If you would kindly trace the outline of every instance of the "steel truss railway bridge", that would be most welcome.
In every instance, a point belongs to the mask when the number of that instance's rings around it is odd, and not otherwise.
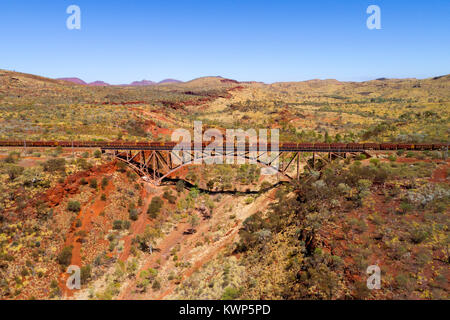
[[[174,148],[177,143],[169,142],[80,142],[54,141],[0,141],[0,147],[47,148],[61,147],[66,148],[94,148],[101,149],[102,153],[107,153],[125,163],[140,175],[143,179],[156,185],[160,185],[165,178],[173,177],[181,169],[191,165],[207,163],[214,164],[220,163],[229,164],[238,164],[249,163],[258,164],[273,173],[278,174],[280,178],[290,180],[299,179],[301,167],[301,157],[306,162],[305,166],[312,170],[317,170],[337,158],[343,158],[354,157],[359,154],[364,154],[370,157],[368,151],[377,150],[383,150],[387,151],[400,150],[420,151],[427,150],[440,150],[448,152],[448,144],[386,144],[366,143],[362,144],[354,143],[334,143],[330,144],[322,143],[281,143],[276,152],[271,152],[271,143],[255,145],[247,143],[246,144],[216,145],[206,143],[198,144],[184,144],[183,150],[178,151]]]

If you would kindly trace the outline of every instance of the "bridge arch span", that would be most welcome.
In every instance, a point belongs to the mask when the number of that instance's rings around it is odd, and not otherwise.
[[[267,163],[259,159],[237,153],[227,154],[207,155],[203,154],[199,157],[195,158],[191,157],[191,160],[175,166],[170,166],[158,152],[154,152],[147,160],[144,155],[139,157],[121,153],[116,153],[115,155],[117,159],[127,164],[147,181],[159,186],[164,179],[172,175],[176,172],[188,166],[198,164],[195,162],[200,161],[204,165],[210,165],[204,162],[211,162],[211,165],[217,164],[214,160],[221,159],[223,164],[227,164],[225,160],[228,159],[236,159],[249,160],[250,162],[245,163],[256,164],[274,171],[276,174],[280,174],[285,178],[289,180],[294,179],[286,173],[287,167],[283,170],[271,164],[280,156],[274,157],[271,162]],[[166,170],[163,174],[160,169],[164,169],[164,166]],[[135,159],[139,158],[140,162]]]

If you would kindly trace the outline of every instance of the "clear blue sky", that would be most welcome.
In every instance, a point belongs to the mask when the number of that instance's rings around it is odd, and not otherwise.
[[[102,80],[114,84],[146,79],[157,81],[166,78],[189,80],[201,76],[218,75],[243,81],[252,80],[268,82],[331,78],[358,81],[383,77],[413,77],[422,78],[450,73],[450,0],[440,0],[341,1],[261,0],[230,0],[226,1],[208,0],[122,0],[69,0],[0,0],[0,68],[53,77],[79,77],[86,81]],[[366,9],[371,3],[381,7],[382,30],[368,30]],[[81,31],[66,29],[67,7],[76,3],[81,9]]]

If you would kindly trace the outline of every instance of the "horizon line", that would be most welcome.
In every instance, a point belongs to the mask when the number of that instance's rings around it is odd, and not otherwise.
[[[165,78],[159,81],[152,80],[148,79],[137,80],[133,80],[129,83],[123,82],[118,84],[114,83],[111,83],[106,80],[102,80],[86,81],[79,76],[72,76],[52,77],[45,75],[36,74],[27,72],[5,69],[0,69],[0,70],[4,71],[20,73],[24,74],[37,76],[53,80],[58,80],[71,82],[63,79],[78,79],[84,82],[88,85],[98,82],[103,82],[110,86],[125,86],[129,85],[134,82],[146,81],[150,81],[157,85],[166,80],[173,80],[178,81],[181,83],[185,83],[193,81],[198,79],[209,78],[219,78],[237,81],[237,82],[242,83],[249,83],[253,82],[260,83],[268,85],[279,83],[300,82],[305,82],[318,80],[321,81],[327,81],[331,80],[341,82],[356,82],[360,83],[378,80],[422,80],[438,78],[444,77],[450,75],[450,73],[424,77],[378,77],[374,78],[370,77],[364,80],[341,80],[334,78],[313,78],[301,80],[286,80],[271,82],[266,82],[258,80],[239,80],[218,75],[208,75],[196,77],[189,80],[181,80],[175,77],[171,77]]]

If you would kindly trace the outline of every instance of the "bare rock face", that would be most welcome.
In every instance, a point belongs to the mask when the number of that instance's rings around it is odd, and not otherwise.
[[[212,215],[211,212],[207,206],[206,208],[204,201],[197,210],[198,210],[201,215],[202,215],[204,219],[210,219]]]

